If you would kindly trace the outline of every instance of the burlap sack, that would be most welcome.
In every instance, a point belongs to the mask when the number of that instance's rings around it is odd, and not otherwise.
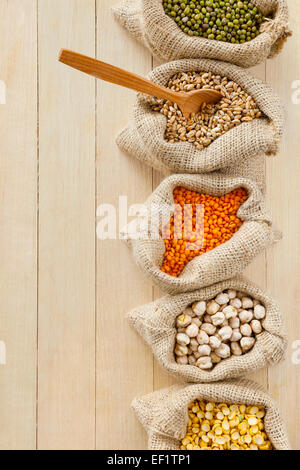
[[[174,21],[165,14],[161,0],[123,0],[114,10],[115,16],[126,29],[137,39],[150,49],[153,55],[162,61],[186,58],[208,58],[217,59],[232,63],[248,68],[276,55],[282,48],[285,41],[291,34],[288,23],[288,8],[286,0],[251,0],[265,16],[273,14],[274,18],[270,21],[265,22],[261,27],[261,34],[249,42],[242,44],[235,44],[196,37],[190,37],[180,29]]]
[[[134,309],[128,315],[129,321],[149,345],[159,363],[170,373],[180,380],[187,382],[205,383],[235,378],[255,371],[261,368],[278,363],[283,358],[287,345],[287,339],[282,317],[277,303],[259,288],[243,277],[225,281],[206,288],[189,293],[172,296],[168,295],[148,304]],[[260,301],[266,307],[266,317],[262,323],[264,331],[257,336],[255,345],[249,352],[241,356],[234,356],[222,361],[211,370],[202,370],[195,366],[189,365],[180,365],[176,363],[174,353],[177,330],[176,329],[176,319],[183,311],[195,301],[210,300],[225,289],[232,289],[240,291]]]
[[[239,380],[207,384],[177,385],[158,391],[132,401],[132,407],[148,434],[148,449],[153,450],[179,450],[181,438],[185,437],[188,421],[188,405],[196,399],[207,401],[222,402],[230,404],[263,405],[266,411],[264,422],[266,432],[275,450],[290,450],[290,445],[286,430],[277,405],[269,395],[257,383],[246,380]]]
[[[253,181],[238,177],[236,178],[215,173],[203,175],[173,175],[164,179],[145,204],[145,208],[150,220],[147,226],[140,230],[138,236],[132,235],[132,228],[137,225],[142,227],[144,219],[144,214],[140,215],[128,225],[123,232],[129,246],[132,250],[136,263],[153,282],[164,291],[170,294],[188,292],[228,279],[241,272],[252,261],[255,256],[273,242],[280,239],[280,234],[273,229],[270,219],[267,213],[261,192]],[[173,203],[173,190],[179,186],[183,186],[188,189],[217,196],[228,193],[239,187],[244,187],[248,194],[248,199],[240,208],[237,215],[243,222],[242,226],[227,242],[208,252],[191,260],[177,278],[170,276],[160,270],[165,252],[165,246],[160,234],[160,226],[157,215],[158,209],[166,221],[169,213],[168,209]],[[151,234],[147,233],[150,226]]]
[[[178,72],[195,71],[201,72],[206,71],[214,74],[228,77],[242,87],[247,93],[253,97],[265,117],[255,119],[251,122],[244,122],[219,137],[203,150],[198,150],[191,142],[168,143],[165,138],[167,118],[159,112],[152,110],[148,96],[138,95],[134,110],[134,117],[133,124],[126,128],[117,138],[117,143],[121,150],[137,158],[143,162],[165,173],[169,171],[176,173],[202,173],[214,171],[234,164],[238,166],[261,152],[270,155],[276,154],[283,131],[283,108],[278,97],[269,86],[258,79],[253,77],[246,71],[236,66],[227,63],[210,60],[185,59],[165,64],[153,70],[148,76],[150,80],[161,85],[166,85],[171,77]]]
[[[255,182],[264,196],[266,192],[266,163],[264,154],[259,154],[242,162],[238,165],[231,165],[222,169],[217,172],[226,176],[235,177],[241,177],[249,179]]]

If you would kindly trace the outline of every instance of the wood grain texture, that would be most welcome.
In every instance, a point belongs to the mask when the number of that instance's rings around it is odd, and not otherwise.
[[[289,341],[287,360],[274,368],[269,369],[269,391],[278,402],[287,423],[288,432],[294,449],[300,449],[300,417],[299,413],[300,393],[300,365],[293,362],[293,356],[296,352],[292,344],[300,339],[300,319],[299,315],[300,293],[299,285],[300,271],[300,252],[299,245],[300,231],[299,208],[299,182],[300,168],[299,151],[300,145],[299,120],[300,104],[293,104],[292,95],[296,90],[292,88],[293,82],[300,79],[300,64],[299,60],[300,40],[300,2],[289,0],[293,36],[287,44],[282,54],[273,61],[267,61],[267,82],[280,94],[286,110],[286,125],[280,153],[277,158],[268,160],[267,171],[267,199],[275,223],[283,232],[283,240],[267,252],[267,286],[271,293],[278,299],[285,317]]]
[[[95,229],[94,225],[95,207],[95,86],[93,80],[59,63],[57,59],[59,50],[63,46],[93,54],[95,45],[95,17],[94,0],[42,0],[39,4],[39,163],[40,167],[39,198],[40,215],[39,220],[39,311],[38,448],[43,449],[90,449],[95,447]]]
[[[266,274],[267,276],[266,268],[267,270],[266,261],[266,251],[264,251],[251,263],[245,271],[245,275],[251,280],[257,283],[262,289],[266,289]],[[266,368],[250,375],[249,374],[249,378],[254,380],[261,384],[266,390],[268,387],[268,371]],[[255,76],[261,80],[265,82],[266,80],[266,64],[264,63],[249,70]],[[266,175],[266,162],[263,170]]]
[[[37,125],[36,26],[36,0],[26,0],[22,4],[17,0],[6,2],[0,2],[0,65],[0,78],[6,85],[6,104],[0,105],[0,247],[1,251],[0,288],[0,340],[6,344],[6,365],[0,365],[0,420],[1,424],[0,441],[0,449],[34,449],[36,444],[36,367],[37,303],[36,299],[37,285],[37,267],[36,262],[37,240]]]
[[[130,408],[130,404],[135,396],[144,394],[153,390],[153,359],[151,353],[125,319],[125,314],[135,306],[151,301],[152,295],[152,284],[143,277],[133,261],[131,254],[123,240],[97,240],[97,408],[96,412],[97,434],[97,449],[140,449],[146,447],[146,436]],[[136,93],[109,84],[97,81],[97,206],[104,203],[113,204],[117,209],[119,204],[119,196],[126,195],[128,199],[128,205],[144,202],[152,190],[152,170],[119,151],[115,142],[116,136],[128,123]],[[113,18],[111,7],[119,2],[108,0],[99,0],[97,4],[97,52],[98,58],[140,74],[144,74],[151,68],[151,57],[142,46],[132,40]]]
[[[120,0],[3,0],[0,4],[0,43],[0,86],[6,85],[7,105],[0,104],[0,238],[1,258],[0,281],[0,342],[4,340],[7,350],[7,365],[0,365],[0,449],[145,449],[148,437],[129,407],[132,399],[175,382],[159,367],[145,343],[128,324],[125,315],[130,309],[163,295],[141,274],[124,242],[119,240],[100,240],[96,238],[96,229],[101,217],[97,208],[102,204],[113,204],[119,216],[119,196],[126,196],[128,205],[144,202],[161,181],[162,175],[119,151],[114,140],[131,119],[135,93],[88,77],[59,63],[56,56],[63,46],[145,76],[157,63],[146,49],[130,37],[115,20],[111,8]],[[287,360],[277,367],[263,370],[250,376],[266,387],[280,405],[294,449],[300,449],[300,411],[299,355],[295,349],[300,338],[300,322],[297,307],[300,301],[298,284],[300,268],[299,175],[299,105],[292,103],[292,83],[300,79],[300,5],[298,0],[289,0],[293,35],[278,58],[251,69],[251,73],[266,81],[279,93],[287,110],[286,130],[279,156],[266,160],[267,202],[275,223],[284,233],[283,240],[257,258],[246,271],[248,277],[270,292],[281,304],[288,328],[289,344]]]

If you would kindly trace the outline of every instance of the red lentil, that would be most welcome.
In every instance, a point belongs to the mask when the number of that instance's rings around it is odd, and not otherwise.
[[[227,194],[218,197],[189,190],[183,187],[178,187],[173,190],[174,203],[176,204],[174,213],[170,221],[169,236],[164,238],[165,248],[164,261],[160,270],[174,277],[178,277],[190,260],[215,248],[230,239],[233,235],[242,226],[242,221],[236,215],[239,208],[247,200],[247,191],[243,188],[239,188]],[[202,205],[204,219],[204,223],[196,227],[199,217],[199,205]],[[190,210],[184,209],[184,205],[190,205]],[[190,249],[190,243],[194,243],[193,249]]]

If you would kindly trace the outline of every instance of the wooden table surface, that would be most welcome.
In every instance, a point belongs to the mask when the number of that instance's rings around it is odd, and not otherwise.
[[[57,62],[58,49],[65,47],[105,60],[140,74],[148,73],[155,63],[150,53],[128,35],[114,19],[111,9],[119,0],[1,0],[0,5],[0,76],[2,95],[6,86],[6,104],[0,104],[0,343],[6,351],[6,364],[0,364],[0,449],[146,449],[147,436],[130,409],[132,398],[172,384],[172,379],[163,372],[142,340],[129,326],[124,316],[131,308],[150,301],[160,293],[141,274],[124,243],[118,240],[99,241],[96,236],[97,206],[104,203],[118,205],[119,195],[127,195],[129,204],[144,202],[161,179],[160,175],[118,150],[114,139],[129,121],[135,96],[131,91],[98,81],[70,69]],[[300,449],[300,287],[300,228],[299,209],[300,187],[299,129],[300,45],[300,0],[288,0],[294,34],[279,57],[253,69],[253,73],[270,84],[281,96],[287,111],[286,130],[279,156],[266,159],[267,201],[275,223],[284,233],[283,240],[260,256],[247,270],[248,275],[278,299],[287,323],[289,342],[287,360],[276,367],[263,370],[253,376],[278,401],[294,449]]]

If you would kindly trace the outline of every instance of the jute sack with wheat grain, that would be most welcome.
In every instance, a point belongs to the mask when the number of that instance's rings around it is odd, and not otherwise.
[[[254,158],[258,154],[273,155],[277,153],[281,136],[283,132],[284,112],[279,98],[270,87],[241,68],[224,62],[202,59],[184,59],[165,64],[153,70],[148,76],[151,81],[166,86],[172,78],[183,74],[184,89],[199,89],[203,87],[213,87],[223,94],[224,99],[208,111],[202,111],[204,122],[201,114],[192,119],[191,132],[185,131],[191,123],[184,119],[177,105],[167,102],[160,112],[155,109],[155,100],[145,95],[139,94],[135,102],[133,121],[117,138],[117,143],[121,150],[164,173],[202,173],[214,171],[234,165],[237,167]],[[194,75],[191,79],[190,73],[201,72],[203,79]],[[198,134],[201,134],[202,146],[196,139]],[[172,142],[172,132],[178,136]],[[180,134],[184,130],[183,140]],[[249,109],[250,104],[254,109]]]

